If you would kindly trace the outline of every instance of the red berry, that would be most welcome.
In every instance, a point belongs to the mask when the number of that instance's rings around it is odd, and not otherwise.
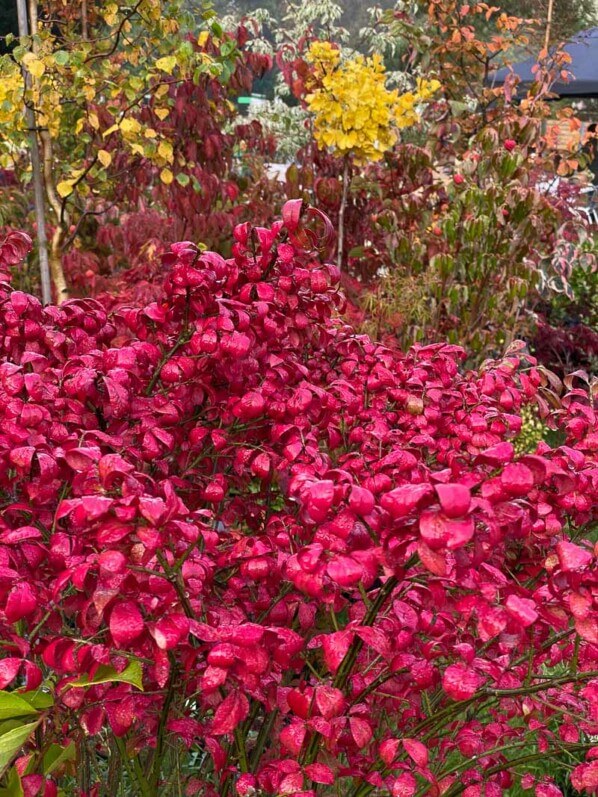
[[[504,143],[504,146],[506,150],[510,152],[514,150],[517,146],[517,142],[513,139],[506,139]]]
[[[453,176],[453,180],[456,185],[460,185],[464,183],[464,178],[462,174],[457,173]]]

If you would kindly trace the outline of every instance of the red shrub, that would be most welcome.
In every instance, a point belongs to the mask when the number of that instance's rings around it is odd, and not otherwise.
[[[87,734],[107,756],[106,730],[127,739],[127,753],[136,758],[139,793],[158,794],[166,766],[165,737],[207,754],[189,776],[189,794],[326,794],[340,779],[342,794],[412,795],[423,788],[450,794],[502,794],[512,782],[505,744],[517,760],[520,745],[537,745],[540,756],[563,748],[583,756],[598,730],[596,561],[583,529],[594,519],[598,486],[596,417],[585,392],[572,388],[554,415],[563,432],[563,445],[516,459],[511,441],[520,428],[520,406],[548,394],[541,373],[517,351],[477,372],[461,373],[462,349],[439,343],[400,354],[355,333],[337,319],[339,274],[316,253],[323,216],[300,217],[300,204],[289,202],[273,228],[236,227],[231,260],[179,242],[164,259],[164,292],[156,302],[108,311],[96,300],[77,300],[45,308],[33,297],[0,285],[0,486],[0,628],[3,644],[3,687],[55,682],[56,706],[44,717],[43,738],[80,741]],[[124,682],[67,688],[69,682],[110,664],[120,671],[131,658],[142,662],[145,693]],[[581,784],[593,778],[590,759],[575,775]],[[40,771],[35,757],[28,774]]]

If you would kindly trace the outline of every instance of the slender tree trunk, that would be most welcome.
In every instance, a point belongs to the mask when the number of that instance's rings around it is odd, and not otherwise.
[[[69,298],[69,294],[62,266],[62,245],[64,237],[64,229],[61,225],[57,225],[53,234],[50,253],[50,267],[56,295],[56,303],[61,304]]]
[[[345,215],[350,179],[350,163],[349,156],[345,156],[343,172],[342,194],[341,203],[339,214],[338,233],[337,264],[338,268],[342,269],[343,260],[344,240]]]
[[[81,34],[84,41],[88,41],[88,15],[87,0],[81,0]]]
[[[545,34],[544,49],[548,50],[549,45],[550,41],[551,30],[553,17],[553,12],[554,0],[548,0],[548,4],[546,24]]]
[[[49,267],[55,290],[57,305],[69,299],[69,295],[62,265],[62,246],[68,222],[63,211],[63,207],[55,191],[53,175],[53,156],[52,139],[47,129],[41,129],[38,134],[41,145],[41,155],[43,171],[43,180],[47,197],[56,218],[56,226],[53,234],[49,258]],[[30,27],[32,36],[37,35],[38,27],[37,0],[28,0]],[[34,40],[32,46],[34,54],[39,48]]]
[[[42,300],[45,305],[51,302],[51,286],[46,227],[46,215],[42,173],[35,112],[31,106],[26,103],[25,110],[25,116],[30,138],[30,156],[32,168],[32,179],[34,190],[34,201],[36,220],[37,236]],[[20,38],[29,35],[26,0],[17,0],[18,23]],[[25,68],[23,74],[26,90],[31,89],[31,76]]]

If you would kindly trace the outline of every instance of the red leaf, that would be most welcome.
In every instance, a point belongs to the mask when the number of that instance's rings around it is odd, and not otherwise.
[[[484,679],[474,671],[463,664],[450,665],[444,672],[442,679],[442,685],[445,692],[454,700],[464,700],[473,696],[484,681]]]
[[[423,768],[427,767],[429,759],[429,752],[425,745],[415,739],[403,738],[401,741],[407,753],[417,765],[418,767]]]
[[[155,640],[158,647],[163,650],[170,650],[174,648],[188,636],[190,624],[188,619],[185,615],[179,614],[173,614],[159,620],[151,631],[152,636]]]
[[[336,556],[327,564],[327,573],[331,580],[343,587],[351,586],[359,582],[363,576],[363,567],[351,557],[347,556]]]
[[[333,771],[326,765],[318,763],[306,765],[304,770],[306,775],[314,782],[327,785],[334,785],[335,779]]]
[[[351,717],[349,720],[349,726],[354,740],[358,748],[361,749],[368,745],[373,735],[371,726],[367,721],[357,717]]]
[[[471,503],[471,495],[470,490],[467,486],[460,484],[438,484],[435,488],[444,514],[449,518],[454,518],[461,517],[469,511]]]
[[[380,502],[382,507],[395,519],[408,515],[424,498],[432,493],[432,487],[428,484],[409,484],[397,488],[382,496]]]
[[[298,756],[304,743],[307,731],[304,723],[299,720],[294,720],[280,732],[280,743],[294,756]]]
[[[14,231],[9,233],[0,243],[0,267],[4,267],[16,265],[21,262],[32,248],[32,242],[30,237],[26,233],[19,231]]]
[[[392,785],[392,792],[391,790],[392,797],[413,797],[416,791],[417,786],[417,782],[414,776],[410,773],[404,773],[395,779]]]
[[[513,463],[506,466],[501,474],[500,479],[507,492],[512,496],[519,497],[527,495],[534,485],[534,476],[531,470],[527,466],[520,463]]]
[[[345,702],[343,693],[338,689],[328,686],[323,685],[316,688],[315,697],[316,704],[322,716],[326,719],[330,719],[341,715],[344,708]]]
[[[37,608],[37,598],[31,586],[25,582],[21,582],[14,587],[9,593],[5,608],[5,612],[8,622],[13,623],[21,619],[34,613]]]
[[[536,609],[536,605],[534,601],[511,594],[507,598],[505,602],[505,607],[508,613],[524,627],[530,626],[537,620],[538,616]]]
[[[5,689],[16,677],[24,660],[13,657],[8,657],[0,660],[0,689]]]
[[[249,712],[249,703],[247,698],[242,692],[236,691],[231,693],[220,703],[215,712],[211,727],[211,733],[217,736],[232,733],[235,729],[247,716]]]
[[[334,632],[325,636],[322,643],[324,652],[324,659],[329,670],[333,673],[337,671],[345,656],[349,649],[353,636],[352,631],[341,631]]]
[[[474,532],[474,523],[471,518],[457,519],[451,519],[440,513],[431,510],[423,513],[419,524],[421,536],[428,546],[433,549],[441,548],[456,549],[466,544],[472,539]]]
[[[137,606],[132,601],[126,601],[116,605],[111,612],[109,624],[111,634],[114,641],[117,646],[126,646],[139,637],[144,632],[144,620]]]
[[[592,552],[588,551],[573,543],[566,541],[561,541],[557,544],[556,549],[562,571],[568,572],[585,568],[593,561],[593,556]]]

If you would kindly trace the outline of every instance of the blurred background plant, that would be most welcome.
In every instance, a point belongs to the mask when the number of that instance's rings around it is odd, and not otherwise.
[[[148,0],[149,19],[125,18],[135,5],[89,7],[86,41],[75,7],[41,2],[38,42],[25,42],[3,61],[5,104],[0,106],[8,194],[2,189],[0,221],[23,220],[31,206],[24,133],[20,120],[20,80],[16,61],[29,61],[52,108],[64,98],[48,135],[40,130],[40,142],[54,158],[46,177],[52,240],[72,294],[109,294],[117,302],[120,282],[134,269],[137,291],[151,297],[163,276],[159,256],[173,240],[188,238],[229,256],[232,227],[243,220],[268,225],[288,198],[302,198],[326,212],[338,230],[342,223],[344,247],[339,257],[350,316],[366,330],[397,346],[448,339],[468,347],[471,364],[501,352],[516,337],[526,337],[543,362],[558,369],[595,367],[595,247],[585,219],[577,212],[587,155],[555,133],[555,123],[579,133],[580,125],[571,108],[549,101],[551,80],[568,65],[559,47],[542,65],[537,82],[515,103],[512,85],[490,87],[491,70],[534,48],[545,25],[479,4],[465,7],[451,0],[432,0],[428,4],[384,3],[367,10],[354,4],[318,1],[215,4],[229,15],[221,25],[210,10],[188,3],[163,4]],[[386,103],[387,143],[356,155],[360,138],[381,142],[380,135],[359,127],[363,82],[355,75],[336,122],[355,124],[341,147],[331,114],[334,82],[350,63],[366,67],[373,52]],[[555,12],[568,32],[591,22],[589,7],[560,9],[557,1]],[[310,54],[316,46],[338,53],[338,62],[326,77]],[[129,64],[116,94],[108,86],[124,63]],[[144,35],[157,43],[150,57],[138,52]],[[244,114],[236,99],[264,93]],[[126,44],[114,35],[122,21],[131,27]],[[25,285],[36,286],[34,269],[18,275]],[[43,20],[61,20],[61,37]],[[416,93],[427,80],[435,91]],[[559,191],[544,189],[559,177]],[[322,78],[331,83],[327,101]]]

